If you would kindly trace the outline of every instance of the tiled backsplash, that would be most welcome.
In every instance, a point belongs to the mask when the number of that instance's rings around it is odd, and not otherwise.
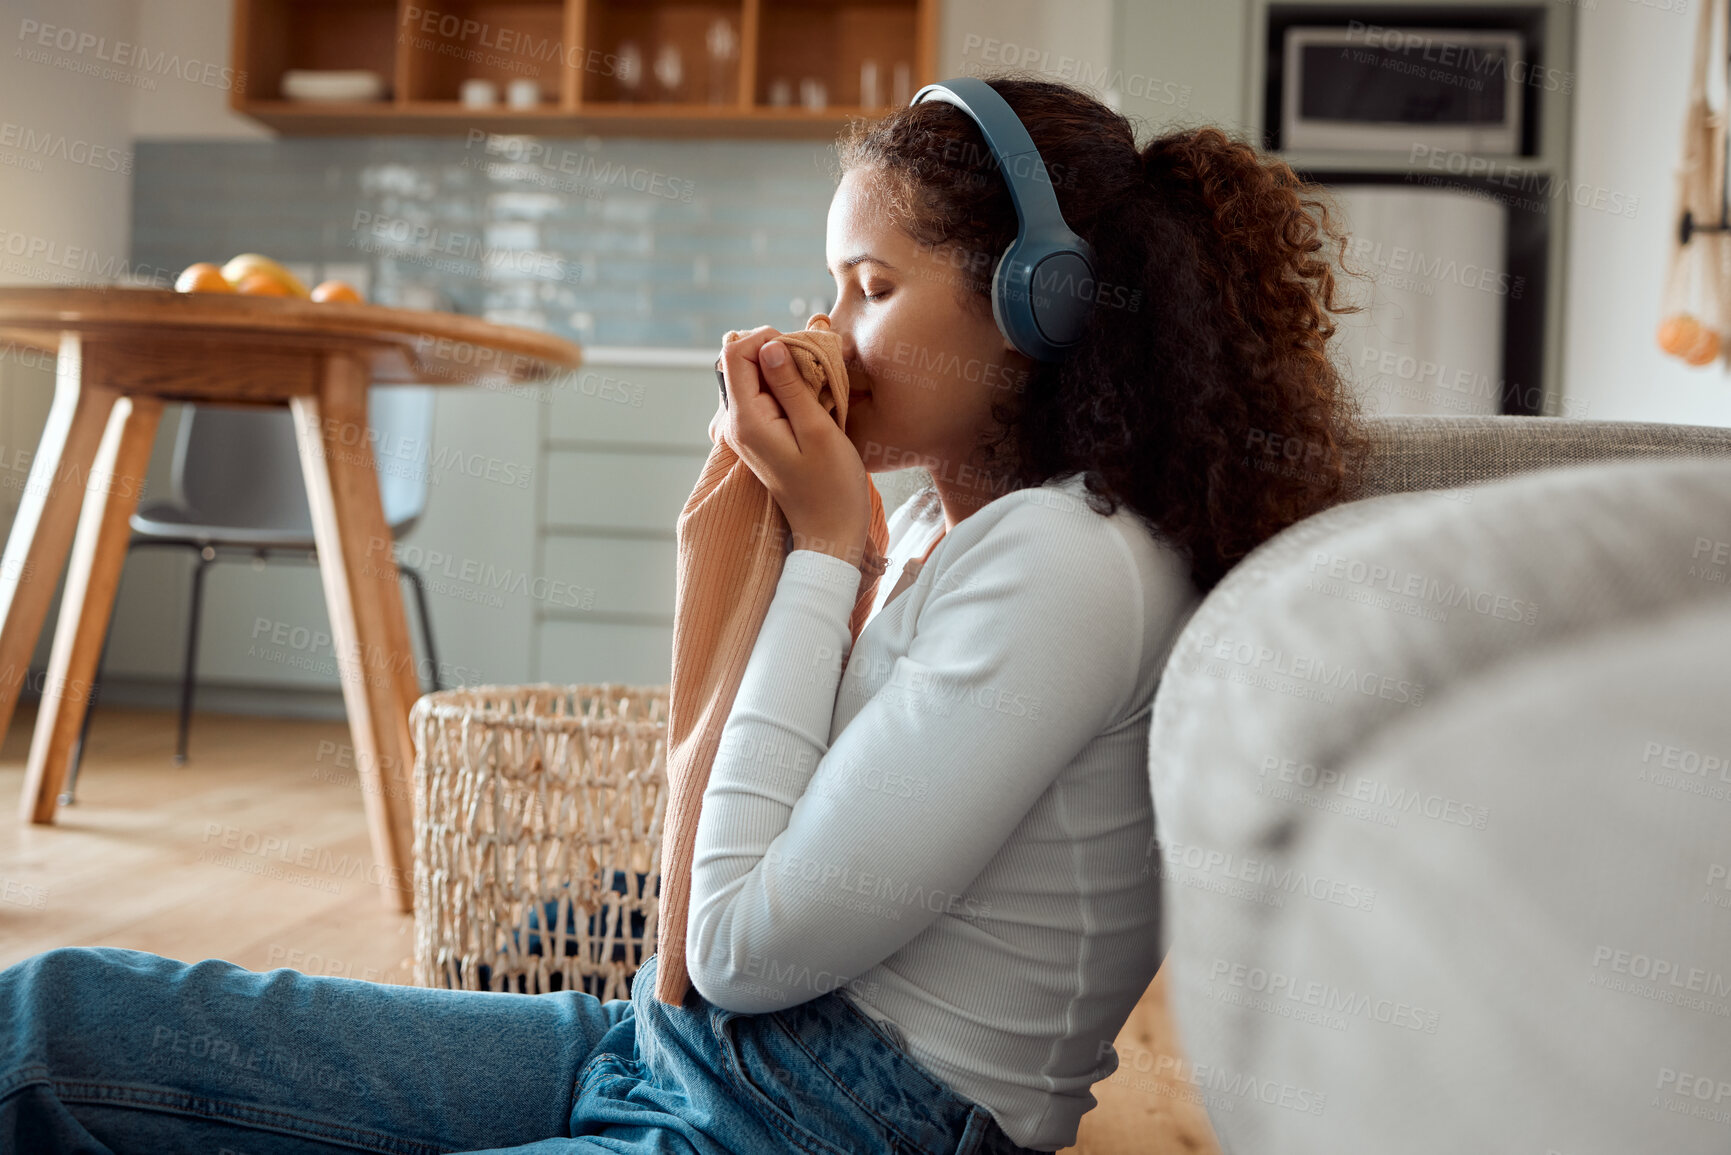
[[[250,251],[335,274],[362,264],[369,298],[380,304],[421,303],[427,289],[441,291],[458,311],[539,328],[588,344],[717,348],[725,330],[767,324],[793,330],[832,300],[833,286],[823,270],[825,221],[835,182],[833,146],[808,142],[684,141],[608,138],[558,140],[473,134],[463,138],[285,139],[267,142],[144,141],[136,147],[132,257],[136,265],[170,269]]]

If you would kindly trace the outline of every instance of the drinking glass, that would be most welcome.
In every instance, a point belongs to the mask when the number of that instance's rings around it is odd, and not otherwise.
[[[709,26],[706,36],[706,43],[709,59],[709,103],[714,104],[732,104],[734,97],[733,86],[732,63],[738,56],[739,38],[731,21],[724,17],[717,17]]]
[[[621,99],[627,102],[632,102],[638,99],[642,83],[643,64],[641,51],[636,42],[629,40],[620,43],[617,55],[615,75],[619,86]]]
[[[654,73],[659,84],[661,100],[676,102],[681,99],[683,92],[684,68],[682,55],[678,46],[672,42],[664,45],[658,50],[654,66]]]
[[[881,105],[880,76],[878,63],[875,59],[867,58],[862,61],[860,80],[860,106],[865,110],[870,111],[878,109]]]

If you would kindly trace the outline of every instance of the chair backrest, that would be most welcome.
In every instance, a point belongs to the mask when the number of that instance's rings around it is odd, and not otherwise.
[[[1366,417],[1365,424],[1371,439],[1371,449],[1356,485],[1344,500],[1354,500],[1390,493],[1449,488],[1549,467],[1623,458],[1707,457],[1731,454],[1731,428],[1627,421],[1593,421],[1556,417],[1403,415]]]
[[[311,532],[311,517],[292,417],[288,409],[189,404],[182,416],[173,458],[172,483],[177,499],[197,512],[204,524]],[[425,510],[430,481],[428,460],[433,421],[433,388],[428,386],[377,386],[369,390],[369,421],[385,519],[395,537],[407,532]]]

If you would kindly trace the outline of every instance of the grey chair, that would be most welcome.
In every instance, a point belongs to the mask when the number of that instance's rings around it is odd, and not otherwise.
[[[187,405],[179,425],[171,473],[172,497],[144,505],[131,517],[132,535],[127,547],[190,548],[198,559],[192,581],[191,610],[183,667],[176,763],[186,762],[204,582],[208,567],[225,557],[269,560],[273,554],[313,563],[317,562],[316,544],[292,417],[288,409]],[[409,532],[425,512],[429,482],[422,451],[430,442],[434,404],[432,388],[423,386],[374,387],[369,394],[369,421],[373,434],[384,517],[394,540]],[[434,691],[442,688],[423,580],[415,568],[399,563],[399,570],[412,584]],[[99,694],[109,639],[106,635],[93,689],[61,804],[72,804],[86,738]]]

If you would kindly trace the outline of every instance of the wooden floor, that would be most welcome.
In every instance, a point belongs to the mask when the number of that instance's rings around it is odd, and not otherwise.
[[[15,816],[35,711],[21,704],[0,752],[0,953],[0,968],[57,945],[109,945],[144,950],[189,962],[216,957],[259,971],[277,967],[399,984],[412,982],[413,919],[386,910],[376,886],[347,727],[342,723],[199,715],[194,718],[187,766],[173,764],[175,715],[107,708],[95,715],[74,806],[62,808],[56,826],[23,825]],[[1117,1039],[1120,1070],[1092,1089],[1100,1105],[1084,1117],[1074,1155],[1160,1155],[1218,1150],[1193,1087],[1170,1077],[1179,1053],[1157,979]]]

